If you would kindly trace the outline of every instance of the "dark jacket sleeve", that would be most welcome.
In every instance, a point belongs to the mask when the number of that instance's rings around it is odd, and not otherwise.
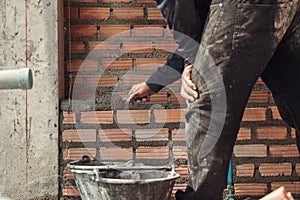
[[[199,14],[198,7],[195,2],[201,0],[157,0],[157,6],[161,11],[168,24],[176,42],[179,46],[177,52],[180,55],[184,58],[187,64],[193,63],[196,54],[198,49],[203,27],[206,17],[203,19],[201,19]]]
[[[179,55],[175,52],[171,56],[167,61],[167,62],[163,67],[159,67],[148,79],[146,83],[151,89],[153,91],[156,93],[166,86],[174,82],[180,78],[184,68],[184,59]]]
[[[205,0],[157,0],[157,6],[161,11],[168,24],[176,42],[179,45],[177,49],[168,60],[166,64],[151,75],[149,79],[146,82],[149,87],[156,93],[164,87],[172,83],[180,78],[183,71],[184,67],[194,62],[195,56],[199,47],[199,43],[208,10],[208,5],[197,5],[197,1],[201,1],[205,2]]]

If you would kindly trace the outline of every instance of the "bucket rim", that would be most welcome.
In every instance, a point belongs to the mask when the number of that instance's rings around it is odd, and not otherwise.
[[[132,179],[125,179],[109,178],[105,178],[97,176],[97,174],[95,171],[85,170],[79,170],[71,169],[71,172],[76,174],[85,174],[96,177],[92,180],[95,182],[105,183],[114,184],[144,184],[156,182],[165,181],[169,181],[177,179],[180,177],[180,174],[176,172],[172,171],[165,172],[167,173],[167,177],[161,178],[143,179],[136,180]]]
[[[162,166],[151,166],[147,165],[135,166],[117,165],[109,164],[109,162],[103,162],[103,164],[108,164],[106,165],[91,166],[87,165],[78,165],[80,161],[76,160],[77,161],[72,161],[68,163],[67,164],[67,168],[71,170],[72,169],[77,170],[93,170],[97,169],[104,170],[108,170],[112,169],[119,170],[164,170],[162,169],[169,170],[173,170],[173,166],[171,164]]]
[[[158,178],[148,179],[138,180],[126,179],[122,179],[104,178],[98,178],[100,179],[95,181],[97,182],[103,183],[116,184],[146,184],[155,182],[170,181],[177,179],[180,177],[180,174],[179,174],[175,172],[167,172],[172,174],[172,176],[163,178]]]

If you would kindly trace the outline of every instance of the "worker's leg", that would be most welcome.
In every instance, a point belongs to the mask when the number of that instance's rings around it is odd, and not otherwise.
[[[277,49],[274,55],[266,68],[262,74],[261,77],[271,90],[279,111],[282,117],[286,122],[289,125],[297,129],[297,140],[298,150],[300,153],[300,95],[299,91],[300,87],[300,24],[300,12],[294,17],[294,20]]]
[[[195,62],[192,77],[193,81],[197,84],[200,96],[195,102],[190,103],[186,115],[186,131],[187,137],[190,186],[188,194],[182,194],[178,193],[177,199],[202,199],[215,200],[222,199],[222,192],[226,185],[226,179],[229,162],[245,106],[252,88],[261,73],[274,53],[277,46],[289,25],[297,7],[288,0],[278,1],[272,4],[266,0],[249,1],[245,0],[241,1],[223,0],[225,1],[212,1],[211,9],[203,37],[200,49]]]

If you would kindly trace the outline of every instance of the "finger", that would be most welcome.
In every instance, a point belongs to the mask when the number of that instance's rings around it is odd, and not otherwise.
[[[197,88],[196,85],[191,79],[187,77],[183,77],[183,80],[186,84],[187,85],[194,90],[198,89]]]
[[[193,68],[193,65],[189,65],[185,67],[184,70],[184,71],[189,72],[191,72]]]
[[[142,98],[142,102],[144,103],[148,102],[148,98]]]
[[[142,84],[140,83],[133,85],[128,93],[128,95],[129,95],[135,92],[140,88]]]
[[[139,84],[137,84],[133,86],[132,87],[128,93],[127,100],[125,100],[129,103],[130,103],[134,102],[137,97],[139,96],[138,94]]]
[[[185,92],[182,90],[181,89],[181,93],[180,93],[183,98],[188,101],[194,101],[195,100],[193,96],[189,95]]]
[[[136,95],[136,98],[133,99],[134,102],[139,103],[145,103],[149,101],[149,96],[147,95],[142,96],[140,95]]]
[[[132,93],[134,94],[129,94],[131,95],[127,96],[127,98],[126,102],[131,103],[133,102],[136,97],[136,93]]]
[[[183,80],[186,81],[187,84],[195,90],[197,89],[196,85],[194,83],[191,79],[191,75],[193,67],[193,65],[188,65],[190,66],[185,67],[184,71],[182,75]]]
[[[191,77],[192,69],[192,65],[185,67],[183,72],[182,75],[190,78]]]
[[[127,95],[127,100],[134,92],[135,91],[133,87],[129,90],[129,91]]]
[[[190,92],[194,91],[192,89],[188,87],[188,89],[186,89],[187,87],[186,88],[185,83],[182,83],[181,92],[181,96],[185,99],[189,101],[194,101],[195,97],[194,99],[193,95],[189,94],[191,93],[187,91],[190,90],[192,91]]]
[[[183,80],[182,83],[182,88],[181,88],[183,93],[186,93],[186,95],[193,96],[193,98],[198,98],[198,91],[193,89],[187,82]]]
[[[198,98],[198,92],[191,87],[187,83],[183,81],[182,84],[182,86],[183,92],[188,93],[186,94],[194,97],[194,98]]]

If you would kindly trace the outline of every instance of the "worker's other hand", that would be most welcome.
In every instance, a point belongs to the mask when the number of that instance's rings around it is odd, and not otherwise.
[[[198,98],[198,95],[197,88],[195,84],[191,79],[191,74],[193,67],[193,65],[189,65],[187,66],[186,66],[182,74],[181,94],[182,97],[189,101],[193,101]]]
[[[128,94],[127,100],[125,100],[129,103],[135,102],[139,103],[141,102],[145,102],[149,101],[149,95],[154,94],[154,93],[148,85],[144,82],[140,83],[133,85],[131,89]]]

